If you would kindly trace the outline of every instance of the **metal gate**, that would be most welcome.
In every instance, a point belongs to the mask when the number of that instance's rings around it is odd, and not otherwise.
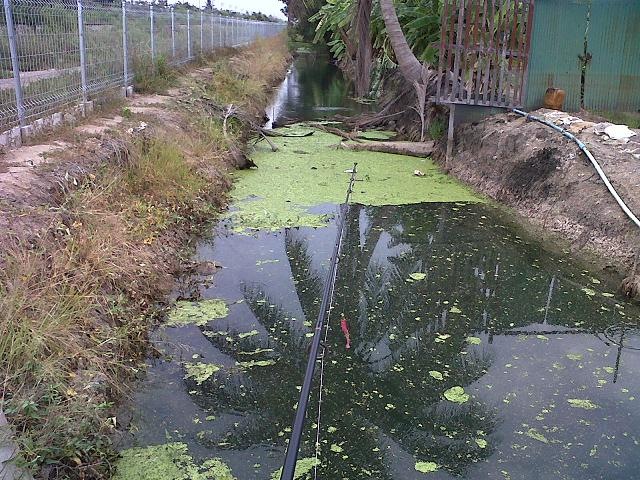
[[[439,53],[438,84],[435,102],[442,103],[488,106],[511,107],[521,106],[526,90],[526,84],[531,32],[534,9],[534,0],[444,0],[441,21],[441,39]]]

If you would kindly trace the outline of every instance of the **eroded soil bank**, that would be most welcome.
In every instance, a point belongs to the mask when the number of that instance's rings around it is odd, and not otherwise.
[[[576,253],[624,276],[628,275],[640,248],[640,232],[618,206],[587,159],[575,144],[550,128],[537,122],[529,121],[515,114],[501,114],[477,123],[464,125],[456,129],[453,159],[445,164],[450,173],[492,198],[514,209],[528,221],[532,230],[539,232],[549,240],[566,246]],[[636,215],[640,211],[640,135],[634,136],[627,142],[612,140],[594,133],[594,124],[575,118],[565,122],[565,126],[587,145],[621,196]],[[543,110],[533,113],[539,116],[551,113]],[[444,154],[438,160],[445,165]]]
[[[262,41],[244,49],[219,52],[175,76],[147,79],[145,84],[154,91],[123,102],[106,105],[91,118],[0,156],[0,368],[4,374],[0,405],[16,435],[9,448],[18,447],[20,467],[40,478],[103,478],[110,475],[114,453],[110,436],[115,426],[114,403],[126,393],[131,379],[139,372],[148,351],[147,334],[173,286],[173,276],[189,268],[188,260],[194,234],[203,233],[226,203],[226,193],[230,186],[229,173],[242,163],[249,121],[260,121],[274,86],[283,78],[290,60],[284,38]],[[239,113],[228,121],[225,134],[220,114],[231,103]],[[0,462],[0,478],[8,471]]]

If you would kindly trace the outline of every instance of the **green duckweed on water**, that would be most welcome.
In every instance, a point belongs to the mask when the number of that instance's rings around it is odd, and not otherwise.
[[[165,326],[183,326],[193,324],[200,326],[206,325],[210,320],[223,318],[227,316],[229,312],[228,307],[224,301],[219,299],[210,299],[197,302],[187,301],[178,301],[168,314]]]
[[[263,367],[275,365],[276,361],[272,359],[268,359],[270,360],[255,360],[239,362],[235,363],[240,367],[242,368]]]
[[[598,408],[598,405],[587,399],[567,399],[568,403],[573,407],[577,408],[581,408],[587,410],[592,410]]]
[[[319,460],[312,457],[302,458],[298,459],[296,465],[294,473],[294,479],[298,479],[302,478],[312,470],[314,466],[320,463]],[[271,480],[279,480],[282,472],[282,467],[271,474]]]
[[[488,443],[486,440],[480,438],[476,438],[475,441],[478,446],[478,447],[483,449],[487,447]]]
[[[352,202],[370,205],[398,205],[427,202],[478,202],[483,201],[463,185],[445,174],[429,159],[370,152],[357,152],[335,149],[341,138],[332,134],[299,126],[280,130],[287,134],[313,131],[313,136],[301,138],[273,138],[279,150],[275,153],[263,143],[259,144],[252,158],[259,169],[234,172],[235,187],[232,193],[235,210],[229,213],[234,223],[234,230],[238,233],[248,229],[277,230],[281,228],[301,226],[319,227],[326,225],[327,216],[308,213],[308,207],[329,203],[338,204],[343,203],[350,176],[346,171],[352,169],[354,161],[358,163],[357,181],[352,197]],[[416,169],[426,174],[423,178],[412,174]]]
[[[197,384],[200,385],[211,377],[222,368],[218,365],[198,362],[196,363],[185,363],[185,367],[186,373],[185,378],[190,378],[196,381]]]
[[[434,472],[438,470],[438,465],[434,462],[424,462],[420,461],[422,462],[417,462],[415,465],[415,470],[422,473],[430,473]]]
[[[121,457],[117,462],[114,480],[236,480],[228,466],[218,459],[207,460],[200,465],[195,464],[192,458],[189,454],[187,445],[183,443],[170,443],[148,447],[127,449],[121,452]]]

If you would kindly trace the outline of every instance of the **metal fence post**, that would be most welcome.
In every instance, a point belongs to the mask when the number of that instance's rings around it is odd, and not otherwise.
[[[221,13],[220,11],[220,16],[218,17],[219,23],[219,47],[222,48],[223,46],[223,38],[222,19]]]
[[[155,52],[154,29],[154,16],[153,7],[152,3],[149,7],[150,25],[150,36],[151,44],[150,42],[151,50],[151,56],[152,62],[155,66]]]
[[[17,45],[10,0],[4,0],[4,6],[7,29],[12,65],[16,103],[19,125],[22,127],[26,126],[26,116],[20,73],[19,61]]]
[[[202,54],[204,49],[203,48],[203,10],[200,10],[200,53]]]
[[[171,14],[171,30],[172,52],[172,57],[174,57],[174,59],[176,54],[175,35],[175,14],[174,9],[172,6],[170,10]]]
[[[87,94],[87,83],[85,50],[84,27],[82,3],[82,0],[77,0],[77,16],[78,28],[79,44],[80,64],[81,78],[82,96],[82,100],[86,103],[88,99]]]
[[[123,0],[122,3],[122,30],[123,60],[123,64],[124,96],[127,96],[128,80],[128,60],[127,37],[127,31],[126,8],[126,2]]]
[[[214,21],[213,12],[211,12],[210,15],[210,49],[213,50],[214,48]]]
[[[188,60],[192,59],[191,58],[191,40],[190,19],[190,10],[187,10],[187,48]]]

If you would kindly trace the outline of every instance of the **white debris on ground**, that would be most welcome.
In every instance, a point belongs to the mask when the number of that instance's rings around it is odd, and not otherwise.
[[[631,154],[635,158],[640,160],[640,142],[630,142],[633,136],[639,138],[640,131],[631,129],[626,125],[615,124],[608,122],[603,122],[597,123],[584,120],[578,117],[565,112],[546,109],[540,109],[534,114],[541,115],[546,120],[565,129],[575,135],[582,133],[589,133],[593,134],[603,143],[618,146],[625,146],[626,148],[619,150],[623,153]]]

